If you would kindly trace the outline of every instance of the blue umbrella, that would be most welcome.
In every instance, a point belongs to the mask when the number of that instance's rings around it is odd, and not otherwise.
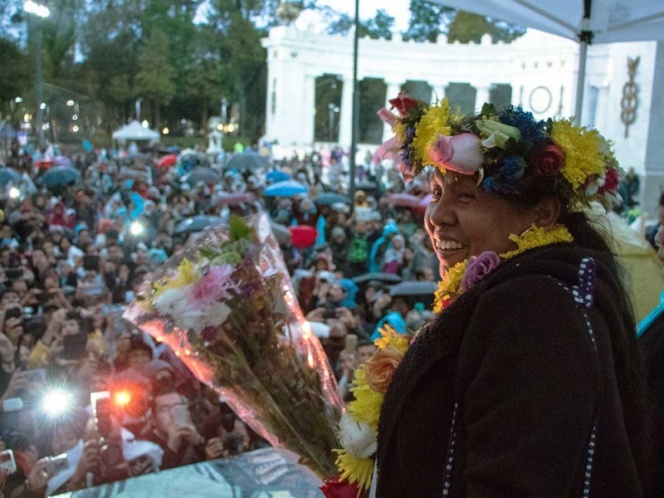
[[[264,195],[270,197],[292,197],[299,194],[305,194],[309,191],[306,186],[294,180],[288,180],[279,182],[267,187],[264,192]]]
[[[0,167],[0,185],[4,186],[10,183],[16,184],[20,182],[21,176],[18,172],[13,169],[5,167]]]
[[[61,186],[69,184],[76,183],[80,177],[80,173],[75,169],[66,166],[64,167],[54,167],[44,173],[39,180],[42,185],[49,186]]]
[[[266,173],[266,178],[270,183],[274,183],[284,181],[291,179],[291,176],[287,173],[283,171],[279,170],[274,170]]]

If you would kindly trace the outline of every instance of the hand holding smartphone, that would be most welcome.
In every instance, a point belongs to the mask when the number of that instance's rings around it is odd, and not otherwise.
[[[12,450],[5,450],[0,453],[0,468],[4,468],[7,469],[8,474],[13,474],[17,469],[15,458]]]

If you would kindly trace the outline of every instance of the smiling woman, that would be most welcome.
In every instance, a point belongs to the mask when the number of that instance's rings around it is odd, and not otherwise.
[[[617,187],[617,165],[608,143],[597,132],[577,127],[567,120],[536,121],[531,114],[510,106],[500,112],[485,104],[480,115],[467,117],[451,113],[446,100],[434,106],[402,96],[390,102],[399,114],[383,109],[379,115],[391,125],[397,136],[381,149],[395,158],[406,175],[416,176],[428,168],[432,195],[424,223],[439,260],[442,279],[437,293],[438,317],[417,334],[392,377],[381,408],[378,431],[376,496],[386,497],[409,496],[640,496],[645,450],[645,399],[631,307],[616,262],[603,236],[589,223],[582,209],[592,201],[608,201]]]

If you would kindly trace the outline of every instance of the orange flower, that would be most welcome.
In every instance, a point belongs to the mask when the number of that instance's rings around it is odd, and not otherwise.
[[[394,372],[403,358],[404,354],[395,347],[389,345],[386,347],[378,350],[370,360],[366,362],[365,367],[367,384],[375,391],[384,394],[391,381]]]

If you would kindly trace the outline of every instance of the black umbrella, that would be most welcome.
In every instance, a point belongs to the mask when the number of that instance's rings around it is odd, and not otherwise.
[[[362,182],[356,183],[355,187],[356,191],[358,190],[362,190],[368,193],[376,191],[376,192],[380,192],[380,188],[378,184],[374,182],[366,181]]]
[[[13,169],[9,168],[2,166],[4,167],[0,167],[0,185],[3,186],[13,182],[15,184],[21,181],[21,176],[18,172]]]
[[[316,204],[323,206],[327,206],[339,203],[350,205],[352,201],[348,196],[343,195],[335,193],[323,193],[315,199]]]
[[[40,183],[45,186],[50,187],[62,186],[75,183],[80,179],[80,173],[76,169],[67,166],[63,167],[54,167],[45,172],[39,179]]]
[[[239,171],[253,171],[269,167],[269,161],[264,157],[253,151],[246,151],[244,152],[233,156],[225,167],[225,169],[235,169]]]
[[[434,297],[434,294],[438,287],[437,282],[423,281],[405,281],[391,287],[390,286],[389,293],[391,297],[401,297],[405,299],[412,308],[417,302],[423,303],[428,307],[432,305]]]
[[[210,216],[200,215],[185,219],[178,223],[175,228],[174,233],[179,234],[184,233],[199,232],[210,226],[218,226],[223,224],[222,219],[216,216]]]
[[[207,184],[216,184],[221,182],[221,176],[215,171],[210,168],[199,167],[193,170],[192,172],[185,176],[187,182],[191,185],[195,185],[200,182]]]
[[[398,275],[389,273],[379,272],[375,272],[373,273],[369,273],[357,276],[352,279],[355,283],[359,284],[375,280],[387,283],[398,283],[402,282],[402,278]]]

